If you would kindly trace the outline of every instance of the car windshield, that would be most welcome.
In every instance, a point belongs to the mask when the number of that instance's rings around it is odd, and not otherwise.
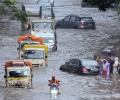
[[[97,61],[91,60],[81,60],[81,64],[86,67],[89,68],[93,67],[98,66],[98,65]]]
[[[26,50],[25,53],[25,57],[24,55],[25,59],[43,59],[44,57],[44,50]]]
[[[29,77],[30,73],[30,70],[28,69],[13,69],[8,72],[8,77]]]
[[[37,28],[37,30],[41,29],[45,29],[43,30],[47,29],[48,30],[52,28],[51,22],[34,22],[32,26],[32,29],[36,30]]]

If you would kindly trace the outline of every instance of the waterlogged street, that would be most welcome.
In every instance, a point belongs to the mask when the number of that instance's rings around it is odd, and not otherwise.
[[[116,51],[119,57],[120,53],[120,44],[119,46],[120,40],[120,23],[119,18],[117,14],[114,10],[109,9],[105,12],[100,11],[96,8],[83,8],[80,6],[81,0],[55,0],[55,7],[54,12],[55,10],[56,18],[57,20],[61,19],[65,16],[71,14],[76,14],[80,16],[92,16],[96,23],[96,30],[92,30],[62,29],[57,29],[57,34],[58,48],[57,52],[51,52],[49,53],[48,62],[48,67],[33,68],[33,89],[24,89],[18,88],[20,89],[12,88],[5,88],[5,82],[3,77],[4,75],[4,66],[2,66],[6,60],[13,59],[18,59],[17,46],[17,39],[21,32],[20,29],[20,25],[19,21],[10,21],[7,23],[0,23],[0,100],[51,100],[49,87],[48,86],[48,81],[51,77],[52,75],[56,75],[56,79],[57,78],[61,80],[60,93],[62,93],[58,96],[57,100],[120,100],[120,76],[116,73],[112,75],[110,80],[100,79],[99,76],[81,76],[68,73],[64,72],[61,72],[59,69],[60,65],[64,64],[65,61],[70,58],[92,58],[94,53],[102,49],[103,48],[115,48]]]

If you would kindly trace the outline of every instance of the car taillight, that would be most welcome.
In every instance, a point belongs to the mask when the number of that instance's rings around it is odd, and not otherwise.
[[[85,21],[81,21],[82,26],[83,25]]]
[[[86,73],[87,72],[89,71],[84,67],[83,69],[82,67],[82,72]]]

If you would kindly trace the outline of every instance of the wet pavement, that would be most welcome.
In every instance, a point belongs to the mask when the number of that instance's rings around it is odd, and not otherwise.
[[[99,76],[81,76],[68,73],[64,72],[61,72],[59,69],[60,65],[64,63],[66,59],[73,58],[82,58],[93,57],[93,54],[103,48],[115,48],[116,52],[120,55],[120,44],[119,46],[120,40],[120,33],[119,35],[120,30],[120,26],[119,17],[118,17],[116,12],[111,9],[109,9],[105,12],[101,12],[96,8],[81,8],[80,3],[81,0],[55,0],[55,9],[56,19],[58,20],[69,14],[76,14],[82,16],[92,16],[96,23],[96,30],[86,30],[64,29],[57,29],[58,52],[51,52],[49,53],[48,62],[48,67],[33,68],[33,89],[21,89],[5,88],[4,77],[3,79],[4,73],[4,67],[2,66],[6,60],[12,59],[16,59],[18,58],[17,49],[17,37],[22,33],[20,30],[20,25],[19,21],[9,21],[7,24],[3,23],[0,24],[0,79],[0,100],[51,100],[49,91],[48,82],[52,75],[56,75],[56,78],[60,79],[61,81],[60,91],[61,93],[57,99],[58,100],[120,100],[120,76],[116,73],[112,75],[110,80],[100,79]]]

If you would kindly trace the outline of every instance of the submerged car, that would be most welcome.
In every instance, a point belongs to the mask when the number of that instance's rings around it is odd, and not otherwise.
[[[69,15],[65,17],[61,20],[56,23],[56,28],[67,28],[80,29],[95,29],[96,27],[95,26],[95,22],[92,17],[79,17],[78,15],[74,15],[73,14]]]
[[[98,64],[96,60],[90,59],[70,59],[69,61],[65,62],[65,64],[61,66],[60,65],[60,70],[72,73],[83,75],[97,75],[99,70]]]

